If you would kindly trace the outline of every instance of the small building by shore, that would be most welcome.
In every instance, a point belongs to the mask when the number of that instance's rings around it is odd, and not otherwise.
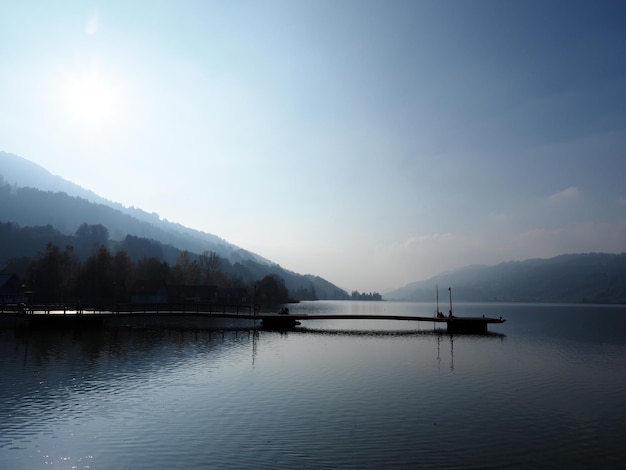
[[[5,304],[17,304],[26,303],[28,299],[23,285],[16,274],[9,273],[0,274],[0,303]]]

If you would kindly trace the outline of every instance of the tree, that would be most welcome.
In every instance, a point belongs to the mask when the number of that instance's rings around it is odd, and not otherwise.
[[[200,284],[201,274],[197,261],[193,260],[190,253],[186,250],[184,250],[179,255],[174,266],[170,272],[173,283],[188,285],[196,285]]]
[[[256,303],[263,305],[277,305],[285,303],[289,301],[289,293],[287,288],[286,288],[284,280],[275,274],[271,274],[262,278],[256,285]]]
[[[112,255],[106,247],[101,246],[93,255],[86,260],[81,271],[79,285],[79,289],[82,300],[90,302],[101,302],[109,300],[113,298],[114,286],[114,281],[112,265]]]
[[[120,302],[128,300],[130,286],[132,285],[135,268],[133,263],[127,253],[123,252],[118,252],[113,256],[111,269],[112,268],[113,293],[115,302]]]
[[[150,257],[139,260],[135,268],[135,280],[161,280],[165,281],[168,277],[170,272],[170,267],[167,262],[163,261],[156,257]]]
[[[163,259],[164,255],[161,245],[153,240],[130,235],[126,235],[123,241],[120,242],[118,249],[126,252],[133,260],[138,261],[147,258],[154,258]]]
[[[205,251],[202,255],[199,256],[198,263],[201,276],[203,283],[209,285],[214,285],[223,286],[226,282],[226,277],[222,270],[222,260],[217,253]]]
[[[36,259],[31,263],[27,278],[28,283],[33,290],[35,299],[41,302],[62,302],[74,294],[74,289],[79,269],[79,262],[73,251],[73,247],[69,245],[63,251],[57,246],[52,243],[48,243],[44,252]]]
[[[382,300],[382,296],[379,293],[375,292],[374,293],[370,292],[369,294],[364,292],[365,293],[360,293],[356,290],[351,293],[351,299],[354,300],[371,300],[378,301]]]
[[[308,288],[303,286],[294,292],[292,290],[293,297],[298,300],[319,300],[316,291],[315,287],[312,283]]]
[[[109,233],[107,228],[101,224],[91,225],[84,223],[77,228],[75,235],[79,238],[91,243],[91,244],[104,245],[108,241],[109,237]]]

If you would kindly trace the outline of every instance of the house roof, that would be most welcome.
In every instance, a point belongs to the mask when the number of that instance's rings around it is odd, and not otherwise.
[[[19,279],[16,274],[10,273],[0,273],[0,289],[5,288],[12,288],[14,289],[21,286]]]

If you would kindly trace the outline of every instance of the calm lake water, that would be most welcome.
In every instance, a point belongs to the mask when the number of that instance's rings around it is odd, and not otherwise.
[[[120,327],[96,331],[46,331],[0,330],[0,469],[148,469],[175,468],[258,469],[559,468],[622,468],[626,459],[626,307],[510,304],[457,304],[454,313],[460,316],[504,316],[506,324],[490,325],[490,336],[448,335],[429,322],[365,321],[308,321],[292,332],[149,329]],[[428,304],[385,302],[305,302],[292,306],[292,312],[431,315],[435,306]]]

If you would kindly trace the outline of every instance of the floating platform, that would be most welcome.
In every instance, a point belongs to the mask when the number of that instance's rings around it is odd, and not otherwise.
[[[456,333],[473,334],[484,334],[488,333],[488,323],[504,323],[506,320],[481,317],[453,317],[445,319],[447,326],[447,332],[452,334]]]
[[[301,325],[301,322],[296,318],[289,315],[281,314],[276,315],[266,315],[261,317],[262,323],[262,327],[267,329],[274,330],[286,330],[295,328],[297,326]]]
[[[306,314],[289,314],[287,315],[276,314],[272,315],[262,315],[258,316],[262,321],[263,327],[274,329],[284,329],[295,328],[301,321],[318,320],[384,320],[417,321],[425,322],[446,323],[447,333],[480,334],[488,333],[488,324],[500,324],[507,321],[501,317],[499,318],[485,317],[435,317],[384,315],[377,315],[365,314],[361,315],[343,314],[328,314],[324,315]]]

